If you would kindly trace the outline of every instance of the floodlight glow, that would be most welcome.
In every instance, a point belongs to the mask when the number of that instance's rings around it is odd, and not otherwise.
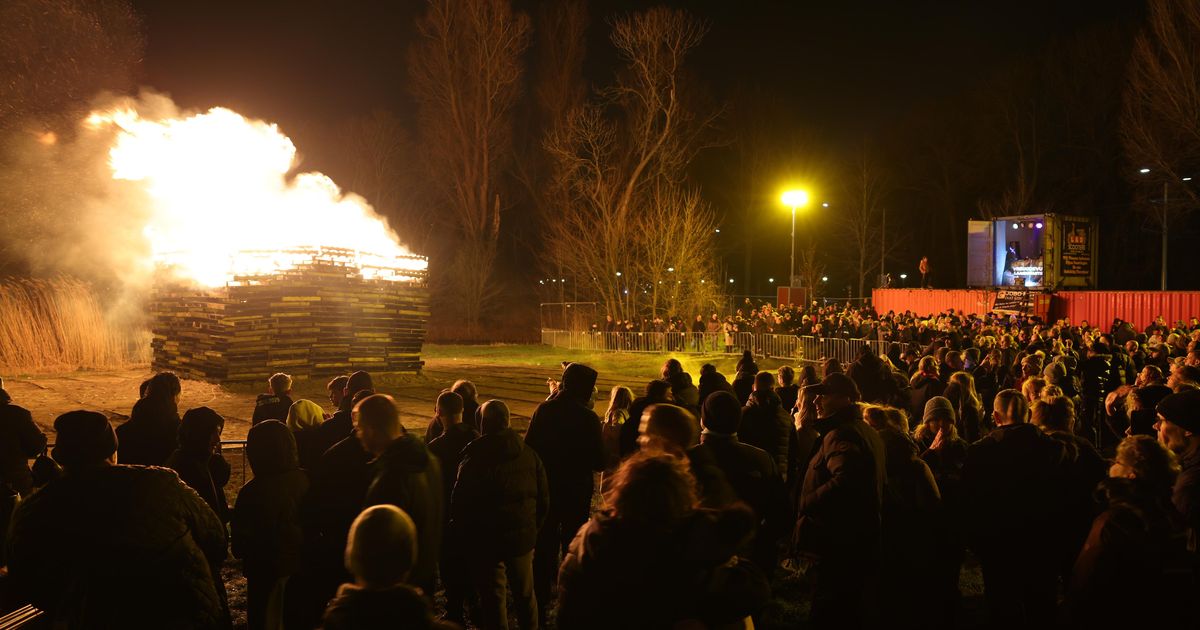
[[[784,205],[793,208],[797,208],[806,206],[809,200],[809,195],[807,191],[803,190],[788,190],[781,195],[781,200]]]

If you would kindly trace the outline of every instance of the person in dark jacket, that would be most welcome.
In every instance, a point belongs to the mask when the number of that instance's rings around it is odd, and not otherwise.
[[[373,477],[365,495],[364,506],[388,504],[401,508],[412,517],[417,526],[418,554],[409,580],[431,598],[434,592],[437,560],[441,547],[445,508],[440,464],[420,438],[407,432],[400,423],[398,410],[392,397],[377,394],[364,399],[355,406],[356,430],[364,449],[376,458],[371,462]]]
[[[770,575],[776,563],[776,545],[786,532],[787,505],[783,479],[771,455],[762,449],[740,441],[739,432],[745,415],[733,394],[719,391],[706,399],[703,409],[700,444],[686,451],[693,473],[697,480],[702,506],[722,509],[737,501],[743,502],[754,511],[756,518],[756,533],[752,556],[760,568]],[[709,469],[717,471],[719,475],[709,474]]]
[[[247,623],[250,630],[265,628],[267,603],[276,584],[299,569],[303,535],[300,523],[300,505],[309,485],[307,475],[300,469],[296,445],[291,431],[280,422],[268,420],[252,427],[247,434],[246,454],[253,476],[239,491],[230,522],[232,554],[243,561],[243,572],[247,581]]]
[[[418,561],[419,534],[413,521],[403,510],[390,505],[378,505],[366,509],[353,521],[345,550],[345,567],[354,578],[353,583],[342,584],[335,598],[326,606],[322,626],[323,630],[359,630],[371,628],[400,628],[416,630],[450,630],[458,626],[437,621],[425,594],[410,584],[408,577]]]
[[[472,425],[462,422],[463,400],[461,396],[446,389],[439,395],[435,407],[435,421],[446,429],[428,445],[430,451],[438,458],[442,474],[445,511],[444,522],[446,526],[439,560],[439,576],[445,590],[447,619],[460,623],[464,621],[464,606],[471,589],[471,584],[464,544],[448,527],[452,494],[465,447],[481,435]]]
[[[968,501],[968,528],[974,549],[981,562],[990,619],[999,627],[1045,627],[1052,621],[1055,607],[1059,556],[1057,550],[1065,528],[1062,500],[1066,494],[1068,467],[1067,451],[1061,442],[1047,436],[1029,422],[1029,410],[1022,392],[1011,389],[998,392],[994,405],[993,418],[996,429],[970,447],[963,469],[963,483]]]
[[[221,436],[224,426],[224,418],[209,407],[199,407],[186,411],[179,429],[179,446],[167,460],[166,466],[176,471],[182,481],[198,493],[225,524],[229,521],[230,512],[224,489],[230,477],[230,466],[221,453]]]
[[[889,392],[892,387],[890,371],[876,355],[869,345],[864,344],[860,348],[856,361],[849,366],[847,373],[858,387],[863,401],[870,403],[883,403],[888,402]]]
[[[28,495],[32,490],[32,476],[27,462],[38,456],[46,446],[47,438],[34,422],[29,411],[13,403],[11,397],[3,388],[3,382],[0,380],[0,493],[6,492],[22,496]]]
[[[539,622],[544,622],[550,603],[550,595],[557,576],[559,552],[564,553],[579,528],[590,516],[592,497],[595,490],[593,473],[603,470],[605,462],[600,419],[593,409],[596,393],[597,372],[583,364],[571,363],[564,369],[558,394],[554,399],[541,403],[534,412],[525,436],[525,443],[533,449],[541,459],[545,468],[550,491],[550,510],[540,530],[534,558],[535,588],[539,611]],[[631,414],[630,423],[640,423],[640,419],[635,420]]]
[[[698,387],[698,399],[701,405],[707,399],[709,395],[718,391],[726,391],[731,393],[734,391],[732,386],[724,375],[720,373],[714,365],[707,363],[701,366]]]
[[[926,356],[921,358],[918,364],[918,370],[910,380],[910,417],[920,417],[923,413],[926,402],[931,398],[942,395],[946,386],[939,378],[937,359],[931,356]]]
[[[290,396],[292,384],[292,376],[282,373],[277,373],[268,378],[268,386],[269,392],[257,396],[251,422],[252,426],[264,420],[272,419],[282,421],[286,420],[288,412],[293,402]]]
[[[880,561],[882,500],[886,474],[884,445],[875,430],[864,422],[857,404],[858,392],[853,380],[841,373],[830,373],[819,384],[805,389],[815,397],[816,415],[814,426],[820,436],[817,449],[810,461],[803,483],[795,535],[797,548],[815,560],[817,574],[810,619],[814,627],[856,628],[864,625],[866,587],[877,573]]]
[[[778,396],[774,391],[774,374],[765,371],[758,374],[755,381],[754,390],[743,409],[739,431],[739,438],[743,443],[760,448],[771,456],[781,477],[785,477],[788,464],[789,435],[792,424]]]
[[[796,374],[794,369],[790,366],[785,365],[778,368],[776,372],[777,384],[775,388],[775,392],[780,398],[784,410],[790,417],[795,407],[799,394],[800,386],[795,383]]]
[[[1178,466],[1171,452],[1153,438],[1140,435],[1125,438],[1118,446],[1110,478],[1100,482],[1098,493],[1104,503],[1104,510],[1095,519],[1079,554],[1067,585],[1066,596],[1060,612],[1064,627],[1076,629],[1152,627],[1186,627],[1170,623],[1171,605],[1146,605],[1146,602],[1158,601],[1167,590],[1165,570],[1170,554],[1174,512],[1170,500],[1171,488],[1178,473]]]
[[[471,381],[463,380],[458,380],[451,387],[449,391],[459,395],[463,402],[463,411],[461,421],[478,432],[479,428],[478,410],[480,405],[477,400],[477,388]],[[443,433],[445,426],[436,414],[428,424],[424,437],[425,444],[429,444]]]
[[[664,404],[673,402],[670,383],[664,380],[653,380],[647,383],[645,390],[645,395],[634,400],[630,406],[628,421],[621,426],[619,441],[620,457],[625,458],[638,450],[638,440],[642,416],[647,408],[656,404]]]
[[[753,563],[738,560],[735,554],[753,532],[753,518],[746,510],[697,510],[692,480],[682,458],[646,451],[627,459],[615,475],[608,495],[610,511],[597,515],[580,529],[563,560],[559,576],[558,627],[566,629],[653,629],[679,627],[742,628],[744,618],[760,611],[770,597],[766,578]]]
[[[945,397],[934,397],[927,402],[922,422],[915,432],[921,458],[929,467],[937,484],[943,509],[939,525],[935,530],[939,539],[935,545],[930,564],[932,597],[935,603],[929,616],[935,627],[949,628],[954,627],[961,597],[959,581],[967,546],[966,529],[967,500],[963,486],[962,471],[970,445],[958,436],[953,405]]]
[[[748,400],[753,390],[755,379],[758,373],[758,367],[750,350],[745,350],[742,355],[737,364],[737,371],[732,385],[740,403],[744,405]]]
[[[1200,549],[1200,390],[1186,390],[1166,397],[1157,405],[1158,421],[1155,426],[1160,441],[1178,457],[1180,473],[1173,487],[1172,503],[1180,515],[1188,536],[1188,549],[1195,553]],[[1194,568],[1200,569],[1200,554],[1194,556],[1195,561]]]
[[[180,422],[178,407],[181,391],[181,382],[175,374],[168,372],[161,372],[149,379],[146,395],[135,404],[128,420],[116,429],[119,445],[118,459],[123,464],[162,466],[177,446],[177,436]]]
[[[685,407],[694,413],[699,413],[700,400],[698,388],[693,383],[691,375],[683,370],[681,363],[677,359],[671,358],[666,361],[662,369],[661,378],[671,383],[672,397],[675,404]]]
[[[65,472],[18,505],[7,542],[8,578],[5,585],[13,596],[46,611],[49,628],[229,628],[230,622],[216,587],[221,578],[210,570],[226,557],[226,539],[223,526],[205,502],[170,470],[113,464],[118,441],[105,415],[88,411],[72,411],[55,419],[56,443],[52,455]]]
[[[333,415],[322,423],[317,430],[317,436],[313,438],[314,442],[310,447],[313,451],[323,453],[346,438],[353,437],[354,427],[352,416],[353,405],[357,396],[362,392],[375,393],[372,379],[368,372],[358,370],[347,378],[339,406]],[[342,544],[339,544],[338,555],[338,565],[341,565]],[[347,528],[353,517],[346,521]]]
[[[480,409],[483,434],[464,449],[451,502],[450,526],[470,563],[472,577],[481,601],[480,626],[488,630],[508,627],[507,597],[511,592],[519,625],[522,629],[537,628],[538,616],[533,581],[533,554],[538,532],[549,508],[549,490],[545,470],[538,455],[522,441],[521,436],[509,427],[509,410],[502,401],[494,400],[484,403]]]

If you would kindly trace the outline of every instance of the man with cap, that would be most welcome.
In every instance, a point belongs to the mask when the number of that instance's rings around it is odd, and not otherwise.
[[[549,512],[540,530],[534,557],[534,580],[540,622],[544,622],[550,603],[550,594],[557,577],[560,552],[565,553],[576,532],[589,518],[594,485],[593,473],[604,470],[605,460],[600,419],[593,409],[596,391],[597,371],[578,363],[570,363],[563,371],[557,394],[537,407],[532,416],[525,437],[525,443],[533,449],[542,460],[548,481],[550,497]]]
[[[1188,531],[1189,550],[1200,547],[1197,540],[1200,535],[1200,390],[1190,389],[1164,397],[1157,405],[1158,421],[1155,425],[1160,442],[1177,455],[1180,466],[1180,472],[1176,479],[1172,494],[1172,502],[1183,518]]]
[[[804,478],[795,533],[797,549],[815,559],[817,576],[814,588],[811,622],[817,628],[852,628],[865,626],[863,611],[868,609],[864,597],[880,560],[882,498],[886,472],[883,444],[876,431],[864,422],[858,406],[859,392],[854,380],[842,373],[830,373],[820,383],[805,388],[801,398],[815,396],[816,419],[813,425],[820,437]]]
[[[783,519],[787,513],[786,497],[782,478],[770,454],[759,448],[739,441],[738,432],[743,411],[733,393],[721,391],[709,395],[702,407],[700,444],[691,448],[688,455],[694,475],[697,479],[703,506],[715,508],[725,507],[733,501],[742,501],[756,512],[758,533],[754,547],[754,559],[769,576],[776,562],[775,545],[787,530]],[[733,494],[723,501],[721,494]]]
[[[153,467],[115,465],[117,438],[105,415],[87,411],[72,411],[55,419],[56,445],[51,456],[63,467],[64,474],[24,500],[14,514],[8,544],[8,571],[14,596],[48,612],[48,626],[102,628],[228,628],[230,623],[209,566],[225,558],[226,542],[224,527],[208,505],[171,470]]]

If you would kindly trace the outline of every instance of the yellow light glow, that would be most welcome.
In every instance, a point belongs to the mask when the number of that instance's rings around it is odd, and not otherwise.
[[[803,190],[789,190],[782,193],[781,200],[786,207],[797,208],[807,206],[809,199],[809,195],[807,191]]]
[[[367,202],[357,195],[344,193],[330,178],[316,172],[287,176],[296,163],[297,148],[274,124],[248,119],[228,109],[214,108],[204,113],[178,118],[147,119],[130,107],[90,113],[85,125],[95,130],[112,129],[116,134],[108,156],[113,178],[138,183],[147,195],[150,212],[143,231],[153,255],[153,262],[173,268],[179,276],[209,287],[223,286],[239,275],[258,275],[291,269],[311,259],[314,250],[335,249],[368,279],[404,280],[427,267],[427,260],[412,255]]]

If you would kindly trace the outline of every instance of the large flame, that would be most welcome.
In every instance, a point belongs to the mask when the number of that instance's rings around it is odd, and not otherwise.
[[[317,172],[287,177],[296,162],[296,146],[273,124],[248,119],[228,109],[218,108],[187,117],[148,119],[129,106],[91,113],[86,122],[92,129],[111,128],[117,131],[109,155],[113,178],[141,183],[149,197],[152,209],[144,230],[156,263],[171,267],[178,275],[208,287],[224,286],[238,276],[274,273],[292,268],[333,247],[366,277],[394,280],[407,279],[426,268],[426,262],[402,247],[386,224],[360,196],[344,194],[332,180]]]

